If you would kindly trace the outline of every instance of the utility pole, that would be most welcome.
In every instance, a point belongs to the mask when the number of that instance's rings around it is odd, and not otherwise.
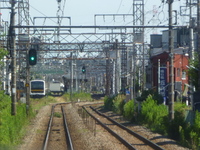
[[[26,64],[26,114],[29,115],[30,101],[30,72],[29,57],[29,49],[27,45],[26,48],[26,61],[27,59]]]
[[[116,71],[115,69],[116,73],[115,72],[116,75],[116,94],[120,92],[121,86],[121,57],[119,48],[118,39],[115,40],[116,46]]]
[[[106,55],[106,95],[109,96],[110,96],[111,92],[110,94],[111,90],[110,92],[111,85],[110,82],[111,84],[110,79],[111,79],[110,76],[110,56],[109,47],[105,47]]]
[[[160,59],[158,59],[158,93],[160,94],[161,87],[160,80]]]
[[[169,90],[169,118],[171,122],[174,118],[174,61],[173,63],[174,59],[174,55],[173,51],[174,45],[173,47],[174,42],[173,37],[173,29],[172,24],[173,26],[172,19],[172,6],[173,0],[168,0],[169,14],[169,70],[170,74],[169,81],[170,79],[169,83],[170,81]]]
[[[134,86],[133,87],[134,83],[133,81],[134,79],[134,73],[133,75],[134,69],[134,55],[132,55],[131,58],[131,71],[130,76],[131,82],[130,80],[131,84],[130,91],[130,97],[132,101],[134,98],[134,90],[133,92]],[[134,49],[134,44],[133,47]]]
[[[197,50],[198,54],[198,58],[200,61],[200,40],[199,42],[200,38],[200,15],[199,17],[200,13],[200,0],[198,0],[197,3],[197,25],[198,39],[197,37],[198,41],[197,39],[198,45]],[[199,78],[198,79],[198,87],[197,91],[200,91],[200,70],[198,73]],[[198,69],[200,69],[200,62],[199,60],[199,65]]]
[[[12,102],[11,107],[11,115],[16,115],[16,56],[15,39],[15,31],[14,27],[15,23],[15,1],[13,0],[11,2],[11,7],[10,24],[9,32],[10,42],[10,47],[11,63],[11,75],[12,73],[11,82],[11,98]]]
[[[71,78],[70,83],[70,101],[72,102],[73,86],[73,52],[71,52],[70,55],[72,59],[70,61],[70,80]]]
[[[189,6],[190,8],[190,12],[189,16],[190,14],[189,22],[189,26],[190,40],[189,55],[190,60],[194,60],[194,33],[193,28],[195,27],[194,22],[194,20],[192,16],[192,7],[193,3],[192,5],[192,0],[190,0]],[[191,77],[189,77],[189,86],[190,84],[189,91],[189,98],[190,96],[192,110],[194,109],[193,98],[193,91],[194,93],[192,82]]]

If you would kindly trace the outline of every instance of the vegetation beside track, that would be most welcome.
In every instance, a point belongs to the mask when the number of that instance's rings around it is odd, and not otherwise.
[[[26,104],[19,102],[16,103],[17,114],[14,116],[11,115],[11,97],[7,95],[4,94],[4,91],[0,91],[0,149],[5,150],[10,150],[15,149],[15,146],[19,144],[21,141],[26,132],[26,128],[30,123],[31,119],[33,119],[42,107],[51,103],[56,103],[56,97],[48,96],[42,98],[38,98],[30,99],[31,103],[31,105],[29,111],[29,115],[26,114]],[[91,95],[87,93],[73,93],[71,96],[72,101],[78,101],[78,98],[80,101],[87,100],[92,101]],[[63,101],[70,101],[70,95],[71,94],[67,93],[60,97]]]
[[[20,143],[22,138],[25,135],[26,131],[26,126],[28,126],[30,122],[30,120],[34,118],[41,107],[50,103],[56,102],[54,97],[44,97],[40,99],[31,99],[31,106],[29,110],[29,115],[26,114],[26,104],[19,102],[17,102],[16,106],[17,112],[15,116],[12,116],[11,113],[11,100],[10,96],[6,95],[5,95],[3,91],[0,91],[0,149],[4,150],[8,150],[15,149],[14,147]]]
[[[0,149],[6,150],[7,149],[11,149],[11,147],[19,142],[20,137],[22,137],[23,133],[23,131],[21,130],[24,125],[27,124],[26,109],[26,105],[24,104],[17,104],[17,114],[14,116],[11,115],[11,100],[9,96],[3,94],[3,93],[1,90],[0,97]]]
[[[133,99],[125,103],[125,96],[121,95],[118,95],[114,97],[105,97],[104,102],[104,107],[107,109],[114,111],[119,114],[123,115],[125,118],[130,120],[142,125],[146,126],[153,131],[166,135],[171,138],[177,141],[182,145],[190,148],[194,150],[199,150],[200,148],[200,113],[196,111],[195,117],[193,121],[193,123],[186,122],[185,118],[185,114],[190,108],[184,104],[180,102],[175,102],[174,108],[175,112],[175,117],[173,121],[169,123],[168,109],[166,105],[161,104],[159,99],[155,99],[155,96],[151,95],[147,96],[141,103],[141,107],[142,108],[138,107],[138,103],[135,103]]]
[[[93,100],[90,93],[86,93],[80,92],[82,93],[72,93],[70,96],[70,93],[65,93],[62,97],[67,101],[77,102],[78,101],[87,101],[85,100],[89,101],[93,101]]]

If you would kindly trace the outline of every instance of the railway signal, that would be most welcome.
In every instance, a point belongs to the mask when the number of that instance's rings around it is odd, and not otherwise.
[[[29,52],[29,56],[28,57],[29,61],[29,65],[36,65],[37,61],[37,53],[35,49],[30,49]]]
[[[82,68],[82,73],[85,73],[86,71],[86,69],[84,65]]]

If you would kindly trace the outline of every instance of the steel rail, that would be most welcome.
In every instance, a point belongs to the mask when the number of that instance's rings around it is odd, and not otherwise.
[[[41,149],[46,150],[47,149],[48,141],[49,141],[49,137],[52,125],[53,117],[55,105],[53,105],[51,110],[51,114],[48,126],[47,131],[45,138],[44,145],[43,143],[43,148]]]
[[[124,139],[112,130],[104,124],[98,119],[93,115],[83,106],[82,108],[96,121],[104,128],[114,136],[120,141],[130,150],[136,150],[136,148],[134,147]]]
[[[62,105],[61,107],[63,115],[64,126],[65,128],[67,142],[68,144],[67,143],[68,150],[74,150],[72,141],[68,126],[66,118],[66,112],[65,114],[64,109]]]
[[[54,114],[54,109],[57,105],[66,104],[70,104],[68,103],[59,103],[57,104],[56,104],[52,106],[50,119],[48,125],[47,131],[43,145],[43,146],[42,150],[47,150],[48,143],[50,135],[52,125]],[[67,124],[66,117],[66,113],[65,115],[64,110],[62,106],[61,107],[63,116],[64,126],[66,134],[67,144],[68,142],[67,146],[68,150],[73,150],[73,146],[71,138]]]
[[[133,131],[127,128],[121,124],[115,121],[109,117],[100,112],[91,106],[89,107],[98,114],[104,117],[113,123],[116,124],[121,128],[125,130],[129,133],[133,135],[150,146],[154,149],[157,150],[164,150],[163,148],[149,140]]]

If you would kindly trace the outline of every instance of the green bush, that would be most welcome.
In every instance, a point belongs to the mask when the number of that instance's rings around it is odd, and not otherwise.
[[[123,114],[123,107],[125,103],[125,96],[123,95],[118,95],[114,98],[113,103],[113,111],[119,114]]]
[[[149,97],[147,96],[151,95],[153,99],[158,103],[156,104],[162,104],[163,103],[163,99],[162,95],[159,94],[153,90],[144,90],[141,95],[141,97],[139,97],[138,96],[137,101],[144,101]]]
[[[142,104],[141,117],[142,123],[147,125],[150,128],[155,131],[161,132],[162,133],[166,131],[164,123],[164,119],[168,114],[167,107],[164,105],[158,105],[156,101],[153,99],[151,95],[149,95],[147,99]]]
[[[34,110],[39,110],[41,107],[50,103],[55,102],[55,98],[50,96],[49,97],[45,97],[38,99],[30,99],[32,104],[29,109],[29,114],[27,117],[26,110],[26,104],[20,103],[16,103],[16,115],[11,115],[11,97],[7,95],[5,95],[3,91],[0,91],[0,149],[4,150],[8,150],[15,149],[15,145],[17,145],[20,141],[22,137],[23,137],[25,132],[24,127],[29,124],[30,119],[31,119],[36,115],[36,111]]]
[[[105,96],[104,101],[104,108],[109,110],[113,110],[115,112],[119,114],[122,114],[123,112],[123,107],[125,103],[124,101],[125,97],[124,95],[119,95],[111,97]]]
[[[177,140],[181,140],[181,136],[179,131],[180,127],[184,130],[188,127],[188,126],[185,120],[185,111],[187,108],[188,107],[184,104],[179,102],[175,102],[177,103],[174,103],[174,118],[171,122],[167,121],[166,124],[168,134],[172,139]]]
[[[10,106],[11,102],[11,100],[9,96],[4,94],[4,92],[2,91],[0,91],[0,111],[4,109],[6,109]]]
[[[125,104],[123,108],[124,112],[123,114],[125,118],[129,120],[133,120],[134,116],[135,109],[134,108],[134,100],[131,100],[129,101]]]
[[[192,125],[192,131],[191,129],[190,135],[191,145],[192,149],[199,150],[200,148],[200,113],[198,112],[196,112],[194,123],[193,127]]]
[[[200,134],[200,113],[197,111],[196,111],[194,123],[194,129],[196,132]],[[199,135],[199,137],[200,137],[200,136]]]
[[[104,108],[110,110],[112,110],[113,106],[113,103],[114,97],[111,97],[105,96],[104,101]]]
[[[18,143],[23,134],[22,131],[22,127],[26,124],[28,119],[26,115],[26,106],[27,105],[18,103],[16,106],[17,113],[13,117],[11,114],[11,101],[10,97],[4,94],[2,93],[4,92],[0,92],[0,105],[1,103],[0,110],[0,149],[2,148],[7,149],[14,145]]]

